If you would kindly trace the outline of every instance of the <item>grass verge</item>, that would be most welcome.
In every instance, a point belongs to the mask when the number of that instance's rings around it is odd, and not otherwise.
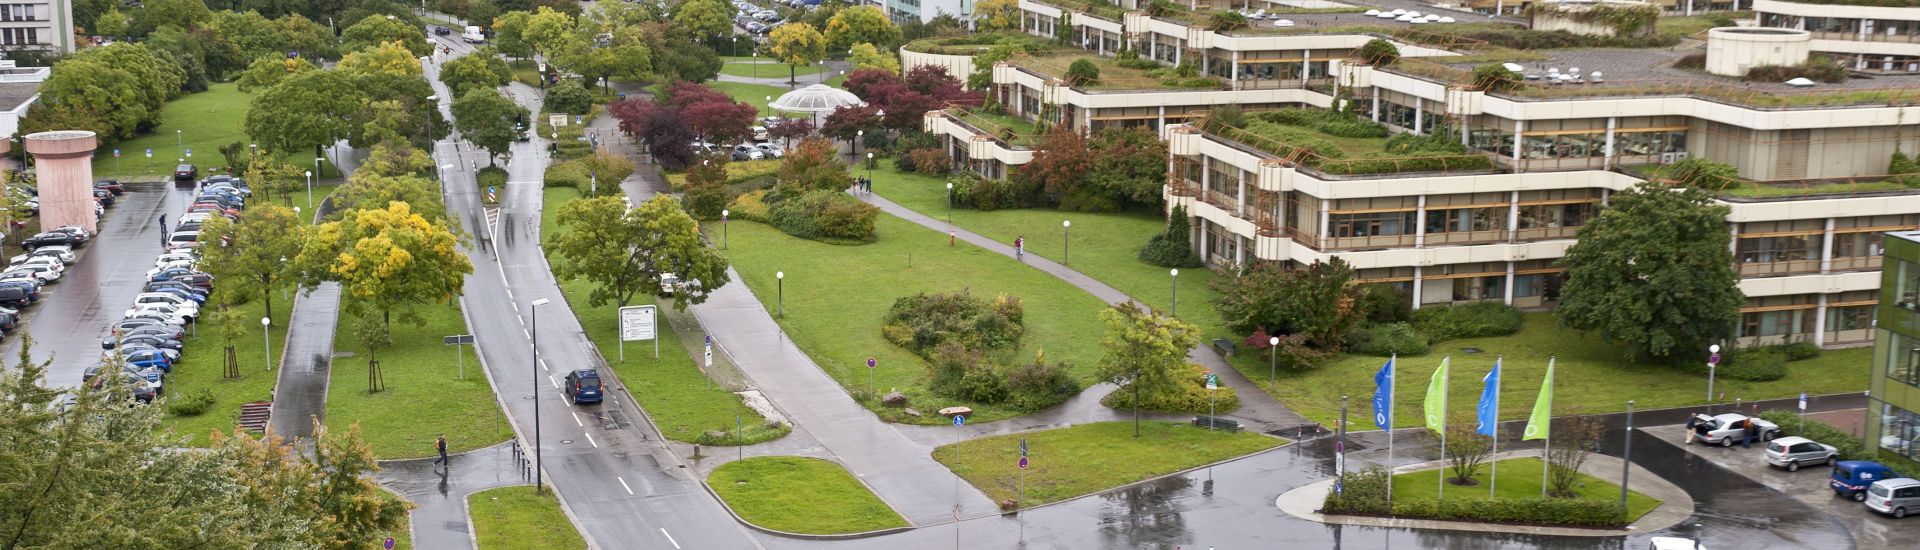
[[[1631,363],[1621,360],[1618,348],[1595,335],[1559,327],[1552,313],[1527,313],[1520,332],[1510,336],[1454,340],[1438,343],[1426,357],[1402,357],[1399,363],[1395,426],[1416,427],[1423,423],[1419,411],[1425,396],[1425,387],[1444,354],[1452,354],[1448,403],[1453,410],[1471,410],[1482,389],[1479,382],[1502,355],[1501,419],[1520,419],[1531,411],[1550,357],[1557,357],[1555,404],[1556,412],[1602,413],[1624,410],[1627,399],[1636,399],[1640,408],[1680,407],[1704,403],[1705,375],[1663,364]],[[1372,377],[1387,359],[1347,354],[1309,371],[1280,371],[1277,384],[1269,382],[1267,357],[1256,353],[1234,357],[1234,366],[1282,402],[1313,421],[1331,426],[1337,419],[1340,396],[1370,396],[1374,390]],[[1812,359],[1788,363],[1788,376],[1772,382],[1751,382],[1718,377],[1715,388],[1730,401],[1737,397],[1748,401],[1790,397],[1804,391],[1815,396],[1866,389],[1868,372],[1856,366],[1870,362],[1871,348],[1831,349]],[[1479,348],[1483,353],[1465,353],[1464,348]]]
[[[420,327],[395,319],[391,326],[392,345],[379,354],[386,391],[368,395],[367,350],[355,333],[354,319],[342,314],[338,324],[325,420],[334,427],[360,423],[363,435],[376,457],[387,459],[423,457],[433,454],[435,436],[446,433],[450,454],[486,447],[511,438],[513,433],[497,403],[492,389],[471,345],[457,348],[464,357],[465,378],[458,378],[455,348],[442,344],[442,336],[468,333],[459,307],[444,304],[420,304],[413,309],[426,321]],[[350,352],[352,356],[337,356],[341,352]]]
[[[725,57],[725,63],[720,71],[721,74],[744,77],[769,78],[785,78],[790,74],[788,65],[769,59],[749,57]],[[793,68],[792,76],[805,76],[815,74],[825,70],[819,65],[801,65]]]
[[[974,407],[976,422],[1019,416],[1023,412],[992,404],[971,403],[933,394],[927,388],[926,362],[918,356],[887,341],[880,332],[883,318],[895,299],[921,292],[967,291],[986,300],[1003,293],[1023,300],[1025,335],[1012,357],[1025,361],[1044,350],[1047,360],[1069,362],[1071,375],[1084,384],[1093,381],[1093,371],[1101,355],[1104,327],[1096,315],[1104,305],[1097,299],[1053,277],[1008,258],[969,245],[949,246],[945,236],[883,213],[876,221],[878,240],[871,245],[840,246],[792,237],[764,224],[736,221],[729,224],[741,243],[726,252],[739,274],[770,313],[784,308],[785,318],[779,321],[786,333],[829,375],[857,394],[867,389],[869,372],[865,362],[870,356],[878,361],[874,386],[880,394],[896,388],[908,397],[910,406],[925,412],[959,404]],[[944,418],[904,416],[900,409],[881,407],[876,400],[865,403],[890,421],[937,424]],[[784,284],[776,282],[775,272],[785,272]]]
[[[1490,491],[1500,498],[1538,498],[1542,493],[1542,469],[1544,464],[1536,456],[1498,460],[1497,481],[1489,490],[1490,476],[1494,473],[1491,468],[1485,468],[1472,478],[1478,483],[1471,486],[1447,485],[1444,494],[1446,499],[1488,499]],[[1445,470],[1434,469],[1393,475],[1393,494],[1396,498],[1419,499],[1433,499],[1441,496],[1439,478]],[[1618,502],[1620,485],[1578,473],[1573,489],[1580,499]],[[1634,521],[1659,506],[1663,501],[1631,490],[1628,497],[1628,523]]]
[[[160,124],[146,134],[96,150],[92,165],[94,176],[100,179],[171,175],[176,165],[182,162],[198,165],[203,177],[212,175],[227,163],[219,148],[233,143],[252,144],[252,140],[244,133],[244,118],[255,95],[239,92],[235,83],[215,83],[207,91],[182,96],[164,105]],[[288,157],[288,161],[299,166],[311,166],[311,151],[291,152],[277,152]],[[330,161],[323,163],[321,179],[340,177]],[[154,152],[150,160],[145,154],[149,148]],[[187,158],[187,150],[192,150],[193,157]],[[121,153],[118,159],[113,154],[116,149]]]
[[[585,541],[562,511],[552,491],[536,494],[534,488],[526,486],[511,486],[479,491],[468,495],[467,503],[478,548],[485,550],[528,549],[587,549]]]
[[[740,460],[722,465],[709,475],[707,482],[734,511],[747,521],[764,528],[794,533],[815,534],[855,533],[906,526],[904,519],[837,463],[813,458],[782,456],[772,456]]]
[[[659,358],[653,357],[654,344],[649,342],[629,342],[625,360],[619,353],[617,305],[611,304],[595,307],[587,304],[595,284],[582,280],[571,280],[560,283],[567,302],[603,357],[665,436],[678,441],[708,445],[752,444],[781,438],[791,430],[785,426],[770,427],[760,414],[747,406],[726,387],[710,384],[674,330],[657,330]],[[582,196],[578,190],[570,188],[548,188],[543,191],[542,235],[553,235],[560,231],[557,212],[565,202]],[[632,305],[655,304],[653,296],[643,296]],[[665,328],[664,310],[672,306],[663,303],[659,326]],[[740,420],[743,430],[734,433],[736,419]],[[720,436],[702,436],[708,431],[717,431]]]
[[[1021,507],[1030,507],[1089,494],[1287,444],[1285,439],[1248,432],[1209,431],[1179,423],[1142,422],[1141,436],[1136,439],[1131,422],[1100,422],[1063,428],[981,438],[939,447],[933,451],[933,457],[999,503],[1019,501]],[[1028,441],[1030,466],[1025,475],[1025,497],[1020,497],[1019,441],[1024,438]]]
[[[783,86],[732,82],[710,81],[706,85],[727,94],[737,101],[741,101],[753,106],[757,109],[756,117],[776,116],[769,112],[767,97],[778,98],[791,89]]]

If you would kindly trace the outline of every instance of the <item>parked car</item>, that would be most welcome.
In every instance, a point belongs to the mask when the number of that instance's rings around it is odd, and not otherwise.
[[[144,333],[124,336],[117,338],[109,337],[102,340],[102,350],[111,350],[121,347],[149,347],[159,349],[166,349],[181,350],[185,344],[181,341],[172,339],[159,334],[151,333]]]
[[[783,158],[783,152],[781,148],[770,143],[759,143],[754,146],[761,151],[765,158],[778,159]]]
[[[170,372],[174,359],[164,350],[152,348],[141,348],[137,349],[122,349],[117,353],[126,364],[138,367],[156,367],[164,371]],[[113,353],[106,354],[111,357]],[[173,354],[177,358],[177,353]]]
[[[9,265],[21,263],[29,259],[39,257],[48,257],[56,259],[65,265],[71,265],[76,259],[70,246],[43,246],[30,251],[24,254],[16,255],[10,259]]]
[[[169,235],[167,245],[169,249],[188,248],[197,247],[199,231],[177,231]]]
[[[44,285],[58,280],[63,273],[43,263],[37,265],[25,265],[11,268],[4,272],[0,272],[0,279],[17,278],[30,278]]]
[[[109,208],[115,204],[115,196],[112,192],[105,189],[95,188],[93,192],[95,200],[101,205]]]
[[[1835,463],[1830,474],[1829,486],[1837,493],[1857,501],[1866,501],[1868,487],[1878,481],[1904,477],[1882,464],[1870,461],[1842,461]]]
[[[1865,503],[1869,509],[1898,518],[1904,518],[1910,509],[1920,509],[1920,480],[1905,478],[1898,478],[1874,482],[1869,486]]]
[[[116,372],[126,375],[136,376],[154,386],[156,390],[164,383],[165,371],[152,367],[145,368],[122,364],[115,368],[108,359],[101,364],[88,367],[83,373],[83,382],[92,383],[103,375],[109,375]]]
[[[1707,444],[1718,444],[1724,447],[1729,447],[1742,441],[1745,436],[1743,425],[1749,418],[1758,428],[1757,441],[1768,442],[1779,435],[1779,427],[1773,423],[1757,417],[1749,417],[1735,413],[1726,413],[1714,416],[1708,416],[1704,414],[1696,414],[1691,421],[1695,435],[1691,440]]]
[[[191,164],[179,164],[174,171],[174,176],[176,183],[188,182],[192,182],[198,178],[198,172],[197,167]]]
[[[755,160],[761,160],[765,158],[763,153],[755,147],[744,144],[738,144],[733,147],[732,154],[732,160],[736,161]]]
[[[155,310],[139,310],[128,313],[124,318],[129,320],[138,319],[145,319],[152,320],[176,326],[183,326],[187,324],[187,320],[184,316],[176,315],[161,311]]]
[[[156,281],[150,282],[143,288],[143,292],[168,292],[178,294],[202,304],[206,301],[208,291],[181,281],[169,280],[167,281]]]
[[[117,380],[126,385],[133,399],[142,403],[150,403],[159,393],[157,388],[140,375],[122,372],[116,375],[102,376],[95,378],[93,382],[95,388],[101,388],[110,380]]]
[[[154,320],[140,319],[127,319],[109,326],[113,333],[125,337],[147,334],[162,336],[170,339],[179,340],[184,339],[185,329]]]
[[[169,304],[153,303],[138,304],[126,312],[125,317],[133,317],[139,314],[150,312],[155,312],[164,314],[170,318],[182,319],[186,323],[193,323],[198,309]]]
[[[117,180],[111,179],[105,179],[94,182],[95,189],[105,189],[116,195],[124,194],[125,189],[124,185]]]
[[[24,248],[35,249],[45,246],[52,246],[61,245],[73,247],[85,242],[69,233],[57,232],[44,232],[23,239],[21,244]]]
[[[54,273],[58,275],[64,275],[65,265],[56,258],[48,256],[34,256],[20,262],[11,264],[6,269],[10,271],[28,267],[36,267],[43,266],[51,268]]]
[[[134,303],[136,307],[146,304],[165,304],[197,311],[198,303],[188,298],[171,293],[155,292],[153,293],[142,293],[136,296]]]
[[[1794,436],[1779,438],[1767,443],[1764,458],[1768,464],[1796,472],[1803,464],[1816,464],[1831,465],[1837,458],[1837,450],[1833,447],[1801,437]]]
[[[567,374],[565,378],[565,388],[566,396],[575,404],[598,403],[603,400],[602,380],[594,369],[577,369]]]

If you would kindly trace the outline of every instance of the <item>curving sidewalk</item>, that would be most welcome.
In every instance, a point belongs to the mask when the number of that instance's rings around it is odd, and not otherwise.
[[[499,487],[529,484],[520,462],[514,458],[513,441],[450,456],[450,466],[444,469],[434,466],[431,458],[385,461],[380,462],[382,470],[375,474],[376,480],[416,505],[410,512],[412,544],[416,550],[470,550],[476,547],[466,506],[466,497],[473,492]]]

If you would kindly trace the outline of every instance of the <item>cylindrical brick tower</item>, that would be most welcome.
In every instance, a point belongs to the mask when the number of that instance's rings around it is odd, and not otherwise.
[[[41,228],[50,229],[67,226],[77,226],[91,233],[97,232],[97,224],[91,167],[91,155],[97,144],[95,132],[70,130],[34,133],[26,136],[26,150],[36,160]]]

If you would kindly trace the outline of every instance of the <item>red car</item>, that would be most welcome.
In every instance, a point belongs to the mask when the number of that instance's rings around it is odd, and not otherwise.
[[[182,164],[177,166],[174,175],[176,182],[192,182],[198,179],[198,172],[196,166],[189,164]]]

